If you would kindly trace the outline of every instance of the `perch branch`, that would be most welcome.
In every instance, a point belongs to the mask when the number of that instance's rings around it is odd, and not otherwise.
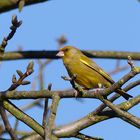
[[[12,91],[0,92],[0,99],[11,99],[15,100],[22,99],[31,99],[46,98],[52,98],[52,95],[55,94],[59,95],[61,99],[62,98],[71,98],[75,97],[75,95],[74,90],[70,90],[58,91],[40,90],[42,91]],[[87,91],[85,95],[84,93],[81,97],[82,98],[96,98],[94,92],[95,91],[88,91],[88,93]],[[125,91],[127,91],[136,86],[140,84],[140,80],[136,81],[132,83],[129,84],[126,88],[126,89],[124,88]],[[103,92],[102,90],[101,92]]]

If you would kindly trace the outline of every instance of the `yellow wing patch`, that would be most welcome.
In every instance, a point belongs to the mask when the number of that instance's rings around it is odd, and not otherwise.
[[[106,73],[102,70],[100,68],[99,73],[109,80],[109,81],[113,82],[112,78]]]
[[[89,64],[89,63],[82,59],[79,60],[86,65],[100,74],[106,79],[112,83],[114,83],[114,82],[110,76],[106,73],[97,65],[96,64],[95,62],[95,67]]]
[[[90,65],[88,64],[90,63],[88,63],[82,59],[80,59],[80,61],[92,68],[95,69]]]

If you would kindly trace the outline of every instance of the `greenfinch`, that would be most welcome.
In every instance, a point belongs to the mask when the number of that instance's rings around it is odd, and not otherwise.
[[[78,49],[74,47],[70,46],[66,46],[62,48],[61,47],[58,53],[56,55],[60,57],[62,57],[63,62],[65,66],[70,77],[74,77],[72,76],[76,75],[76,77],[74,81],[85,89],[89,89],[100,88],[107,88],[111,86],[114,82],[110,76],[101,68],[91,59],[89,58],[85,55]],[[116,92],[123,96],[127,101],[132,96],[128,94],[124,91],[120,89],[117,89]]]

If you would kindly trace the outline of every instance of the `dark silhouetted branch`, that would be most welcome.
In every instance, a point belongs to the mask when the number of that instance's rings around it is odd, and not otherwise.
[[[9,60],[13,60],[28,59],[40,59],[38,58],[45,59],[61,59],[55,55],[59,52],[57,50],[55,51],[50,51],[52,50],[48,51],[43,50],[41,51],[22,51],[6,52],[3,57],[2,59],[1,57],[1,61]],[[115,59],[128,59],[128,56],[130,56],[134,59],[132,60],[140,60],[140,53],[138,52],[125,52],[109,51],[97,51],[93,50],[95,51],[88,51],[88,54],[87,51],[82,51],[86,53],[84,54],[91,58],[98,58]]]

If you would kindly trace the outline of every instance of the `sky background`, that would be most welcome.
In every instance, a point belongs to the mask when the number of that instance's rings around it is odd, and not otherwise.
[[[59,47],[56,39],[63,35],[65,35],[68,40],[67,45],[72,45],[81,49],[92,50],[104,50],[127,51],[133,51],[140,52],[140,3],[136,0],[118,0],[114,1],[110,0],[105,1],[101,0],[53,0],[48,2],[26,7],[23,10],[20,14],[17,9],[0,15],[0,42],[9,32],[9,28],[11,25],[11,18],[13,14],[17,14],[18,18],[23,21],[22,25],[17,31],[14,37],[8,42],[8,46],[6,47],[6,51],[16,51],[20,46],[24,50],[55,50]],[[104,138],[106,140],[122,139],[133,140],[131,139],[139,140],[140,134],[138,129],[118,119],[112,119],[100,123],[90,127],[82,131],[83,133]],[[58,109],[58,112],[56,120],[56,125],[60,125],[67,124],[81,118],[96,108],[100,103],[99,101],[92,99],[85,99],[83,103],[79,102],[74,99],[61,99]],[[65,89],[71,87],[69,83],[61,79],[61,75],[68,75],[63,65],[61,60],[55,60],[45,68],[45,85],[47,88],[48,82],[53,84],[52,90]],[[6,90],[10,86],[12,74],[13,76],[18,68],[24,72],[28,63],[31,60],[23,60],[17,61],[2,62],[0,66],[0,71],[1,75],[0,82],[0,90]],[[117,60],[103,59],[95,59],[96,62],[108,72],[114,69]],[[43,110],[36,107],[33,110],[25,112],[34,117],[34,119],[41,123]],[[35,62],[35,71],[28,79],[33,82],[38,73],[38,64]],[[127,70],[112,76],[115,82],[130,70]],[[18,106],[24,105],[30,102],[30,100],[22,101],[12,101]],[[129,111],[140,117],[139,111],[138,109],[140,106],[137,106]],[[31,90],[32,85],[18,87],[18,90]],[[128,93],[135,95],[138,95],[139,87],[138,87]],[[22,122],[19,128],[20,130],[29,129]],[[125,66],[128,62],[124,60],[120,63]],[[11,119],[11,124],[14,124],[14,118]],[[117,102],[124,101],[125,100],[121,99]],[[76,140],[75,138],[71,138],[71,140]],[[38,90],[38,85],[35,89]]]

